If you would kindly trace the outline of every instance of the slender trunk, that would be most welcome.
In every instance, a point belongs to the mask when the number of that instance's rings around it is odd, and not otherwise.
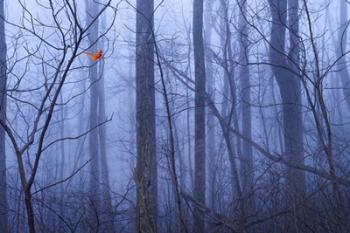
[[[338,32],[338,36],[337,43],[335,46],[337,50],[337,57],[341,57],[337,64],[337,69],[341,78],[343,88],[342,88],[345,99],[345,101],[348,107],[349,112],[350,110],[350,75],[347,66],[346,56],[342,56],[347,50],[347,37],[348,25],[347,27],[348,21],[348,4],[345,0],[341,0],[340,3],[340,24],[341,24]]]
[[[107,159],[106,140],[106,128],[105,123],[99,127],[100,156],[101,168],[101,182],[102,188],[101,186],[102,194],[102,205],[103,215],[105,215],[105,226],[102,231],[107,232],[105,233],[110,233],[114,232],[114,216],[111,196],[110,191],[110,186],[109,171]],[[105,95],[104,72],[104,64],[105,63],[101,62],[99,68],[98,97],[99,103],[99,122],[101,123],[107,120],[106,118]],[[102,27],[104,27],[104,18],[102,18]],[[101,44],[101,48],[103,47]]]
[[[106,127],[103,125],[99,127],[100,150],[101,156],[101,169],[102,199],[103,197],[102,205],[104,213],[107,217],[107,221],[106,226],[107,224],[106,232],[113,232],[114,226],[114,222],[112,201],[110,191],[110,186],[109,171],[107,159],[106,142]],[[105,109],[105,104],[101,103],[105,101],[104,93],[101,93],[101,89],[99,93],[100,94],[99,99],[99,122],[102,122],[106,120]],[[99,82],[104,82],[102,80]],[[102,83],[99,85],[103,85]]]
[[[65,144],[63,140],[62,140],[60,144],[60,149],[61,155],[60,164],[58,165],[60,169],[59,179],[62,180],[64,179],[64,171],[66,167],[65,154]],[[65,110],[64,106],[62,105],[60,110],[61,112],[60,121],[61,121],[59,125],[60,125],[60,129],[59,130],[60,134],[60,138],[63,139],[64,138],[65,128]],[[64,184],[62,184],[59,196],[60,200],[60,213],[63,217],[64,213]],[[63,104],[63,97],[61,93],[60,96],[60,102]]]
[[[234,75],[235,67],[233,63],[234,57],[233,58],[232,46],[231,41],[232,35],[230,27],[230,22],[228,8],[228,2],[225,0],[220,1],[223,13],[222,24],[223,31],[225,32],[221,42],[223,51],[223,55],[224,83],[224,96],[225,100],[222,111],[226,124],[231,125],[239,131],[237,111],[236,107],[237,103],[236,84]],[[236,159],[235,157],[241,157],[241,141],[239,137],[237,137],[228,130],[221,126],[226,143],[228,152],[228,156],[230,164],[232,195],[232,204],[234,207],[237,201],[239,209],[236,216],[242,220],[245,220],[244,213],[245,211],[243,206],[242,197],[242,189]],[[230,142],[226,141],[230,139]]]
[[[99,196],[100,190],[99,179],[99,151],[98,130],[94,128],[96,128],[98,124],[98,67],[97,63],[90,59],[89,70],[89,78],[91,86],[90,91],[90,110],[89,129],[93,129],[89,134],[89,145],[90,167],[91,171],[90,172],[89,188],[90,196],[89,195],[92,210],[90,210],[90,215],[89,217],[91,225],[94,230],[98,229],[99,222],[96,218],[96,214],[99,215],[100,209],[100,203]],[[91,45],[90,50],[94,52],[98,50],[97,43],[99,29],[98,20],[95,20],[92,26],[89,31],[88,38],[90,45]],[[98,5],[92,2],[90,3],[86,1],[87,7],[87,11],[86,18],[87,24],[91,23],[96,16],[98,11]]]
[[[6,96],[7,78],[6,71],[7,73],[6,57],[7,49],[5,37],[4,10],[4,0],[1,0],[0,3],[0,122],[6,124]],[[6,158],[5,135],[5,130],[0,125],[0,229],[5,232],[8,232],[8,210],[7,203],[6,170]]]
[[[252,136],[252,122],[251,118],[250,97],[250,76],[248,64],[249,62],[249,53],[248,28],[247,24],[245,20],[247,8],[247,0],[240,0],[240,10],[241,14],[239,24],[239,29],[240,37],[239,41],[240,45],[240,49],[239,60],[241,64],[239,71],[241,86],[242,119],[242,135],[251,140]],[[253,157],[253,153],[251,144],[246,141],[242,141],[242,154],[240,158],[241,160],[241,170],[240,175],[242,179],[242,186],[244,207],[250,215],[254,209],[254,194],[253,196],[254,188],[254,178]]]
[[[26,208],[27,220],[29,231],[29,233],[35,233],[35,225],[34,212],[33,208],[32,201],[31,191],[29,190],[25,190],[24,193],[25,204]]]
[[[207,142],[207,157],[208,185],[208,206],[214,210],[215,210],[215,202],[214,198],[215,192],[215,172],[216,167],[212,165],[216,159],[216,155],[215,126],[214,117],[211,111],[207,110]],[[207,93],[212,97],[210,98],[215,99],[215,95],[214,91],[215,81],[213,74],[213,67],[212,63],[213,61],[213,57],[212,52],[210,47],[212,42],[212,31],[213,25],[212,18],[212,14],[213,0],[205,0],[205,35],[206,63],[207,87]],[[215,224],[208,224],[208,232],[214,232],[215,228]]]
[[[132,45],[129,48],[129,53],[128,60],[129,64],[128,71],[128,77],[129,79],[127,83],[128,95],[128,100],[129,104],[128,108],[129,124],[130,131],[129,132],[129,150],[131,155],[135,155],[136,153],[136,130],[135,107],[135,76],[134,72],[135,62],[135,57]],[[128,215],[130,218],[134,218],[136,213],[134,208],[130,208],[129,212],[128,210]],[[130,165],[131,167],[135,167],[136,163],[136,161],[135,156],[131,156]],[[129,232],[135,232],[135,224],[129,224],[128,228]],[[136,191],[134,188],[130,195],[132,200],[135,201],[136,199]],[[132,39],[131,37],[130,40]]]
[[[193,39],[194,53],[195,75],[195,167],[194,198],[200,203],[205,203],[206,169],[205,162],[206,158],[205,141],[205,105],[206,83],[205,60],[204,53],[203,30],[203,0],[193,0]],[[201,233],[205,232],[204,213],[199,210],[196,206],[194,212],[194,233]]]
[[[86,131],[88,127],[89,123],[87,120],[86,102],[86,98],[87,96],[85,92],[86,90],[86,80],[83,80],[81,84],[80,85],[79,91],[81,95],[79,99],[79,103],[78,104],[80,112],[77,123],[78,125],[78,129],[76,133],[79,135]],[[87,135],[82,138],[77,140],[77,145],[75,151],[74,149],[75,155],[69,162],[73,161],[75,163],[74,168],[78,165],[79,165],[81,161],[85,161],[88,160],[88,155],[86,155],[86,147]],[[78,184],[79,189],[82,190],[86,191],[88,187],[86,187],[85,182],[85,177],[84,173],[79,173],[78,175],[79,179]],[[85,76],[84,73],[81,73],[82,76]]]

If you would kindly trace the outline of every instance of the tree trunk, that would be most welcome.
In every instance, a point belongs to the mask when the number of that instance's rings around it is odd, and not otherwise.
[[[207,109],[207,153],[207,159],[208,183],[208,191],[207,189],[208,197],[208,206],[214,210],[215,210],[215,174],[216,166],[214,165],[216,160],[216,155],[215,124],[215,118],[212,112]],[[207,92],[211,97],[213,101],[215,98],[214,88],[215,84],[215,79],[213,75],[213,64],[212,66],[213,59],[213,55],[211,50],[212,36],[213,24],[212,20],[212,16],[213,0],[205,0],[205,45],[206,65],[207,87]],[[208,224],[208,232],[215,232],[215,224]]]
[[[336,47],[337,53],[337,57],[341,57],[337,64],[337,71],[338,69],[340,75],[343,88],[342,88],[346,103],[349,111],[350,111],[350,77],[349,72],[347,66],[346,56],[342,56],[347,50],[347,38],[348,32],[347,34],[348,28],[347,26],[348,22],[348,4],[345,0],[341,0],[340,3],[340,24],[341,24],[339,29],[337,42]]]
[[[136,109],[137,153],[137,163],[135,180],[137,187],[137,232],[141,232],[150,233],[157,232],[157,167],[156,144],[155,111],[154,60],[154,48],[153,31],[154,23],[153,18],[154,4],[154,0],[137,0],[136,37]]]
[[[298,73],[299,57],[299,46],[298,35],[299,29],[298,4],[298,0],[289,0],[288,11],[287,10],[287,0],[270,0],[270,6],[272,18],[270,57],[273,72],[279,86],[282,101],[284,146],[285,150],[284,153],[287,159],[297,164],[304,164],[303,143],[303,130],[301,106],[301,98],[300,77],[291,72],[291,70]],[[287,167],[286,188],[287,207],[295,212],[295,204],[305,196],[305,175],[302,171]],[[288,28],[290,31],[290,52],[285,52],[287,13],[289,14]],[[296,217],[293,212],[294,217],[290,223],[290,232],[298,232],[298,227],[294,221]]]
[[[35,225],[34,212],[32,202],[32,198],[30,189],[24,191],[24,195],[26,210],[27,216],[27,220],[29,231],[29,233],[35,233]]]
[[[64,173],[66,166],[65,144],[64,140],[63,140],[59,143],[60,151],[60,160],[60,164],[58,164],[60,170],[59,173],[59,179],[62,180],[64,179]],[[63,104],[63,97],[61,92],[60,97],[60,101],[62,105],[60,109],[60,119],[59,130],[60,138],[62,139],[64,138],[65,130],[65,108]],[[65,186],[63,183],[60,187],[60,191],[59,195],[60,201],[60,208],[59,212],[63,217],[64,215],[64,209],[65,204],[64,202]]]
[[[102,195],[102,199],[103,221],[105,225],[102,229],[103,232],[110,233],[114,233],[114,215],[110,190],[109,168],[108,167],[106,144],[106,125],[104,124],[99,127],[100,156],[101,168],[101,181],[102,189],[101,187]],[[104,62],[101,62],[99,68],[99,75],[100,81],[99,79],[98,85],[99,91],[98,89],[99,122],[101,123],[107,120],[106,114],[105,101],[105,95],[104,72]],[[104,18],[102,18],[102,24],[101,22],[102,29],[104,26]],[[101,42],[101,48],[104,47]]]
[[[241,85],[241,92],[242,114],[242,133],[245,138],[252,139],[252,126],[250,102],[251,102],[250,91],[250,76],[248,64],[249,62],[249,54],[248,27],[246,22],[247,0],[240,0],[240,12],[241,14],[239,22],[239,28],[238,28],[240,35],[239,44],[240,42],[240,52],[239,56],[240,66],[239,73]],[[240,174],[242,181],[242,187],[244,207],[249,216],[254,209],[254,194],[253,196],[254,188],[254,176],[253,157],[253,153],[251,144],[243,140],[242,145],[241,165],[241,169]]]
[[[99,192],[100,194],[99,181],[99,153],[98,130],[94,128],[96,128],[98,124],[98,66],[96,62],[90,59],[89,70],[89,78],[91,86],[90,91],[90,110],[89,129],[92,130],[89,134],[89,146],[90,168],[90,181],[89,187],[90,197],[89,195],[92,210],[90,210],[90,223],[94,231],[98,228],[97,224],[96,213],[99,214],[100,207]],[[89,30],[88,36],[89,44],[91,45],[90,50],[95,53],[98,50],[97,43],[99,29],[98,20],[97,18]],[[87,7],[87,12],[86,17],[87,25],[91,23],[93,19],[95,19],[98,12],[98,4],[91,2],[86,1]]]
[[[6,71],[7,73],[6,57],[7,49],[5,37],[5,30],[4,17],[5,19],[4,10],[4,0],[1,0],[0,3],[0,122],[6,125],[6,88],[7,78]],[[0,229],[4,232],[8,232],[8,215],[7,198],[6,175],[6,161],[5,134],[5,130],[0,125]]]
[[[200,203],[205,203],[206,168],[205,163],[206,158],[205,141],[205,105],[206,83],[205,60],[204,54],[203,31],[203,0],[193,0],[193,41],[194,53],[195,75],[195,167],[194,174],[195,172],[194,193],[194,198]],[[201,233],[205,232],[204,215],[198,208],[194,208],[194,233]]]
[[[224,92],[222,108],[222,116],[224,117],[226,124],[231,125],[238,130],[239,129],[237,113],[237,104],[236,81],[234,76],[235,68],[233,61],[234,59],[232,49],[232,35],[230,27],[229,10],[229,5],[227,0],[221,0],[220,2],[223,15],[221,25],[224,32],[221,41],[223,57],[224,81]],[[241,219],[245,219],[242,198],[242,191],[238,168],[236,160],[237,155],[241,158],[241,141],[239,137],[237,137],[228,130],[221,127],[226,143],[230,167],[232,195],[232,204],[234,207],[238,203],[239,209],[235,215]],[[230,142],[226,141],[230,139]]]

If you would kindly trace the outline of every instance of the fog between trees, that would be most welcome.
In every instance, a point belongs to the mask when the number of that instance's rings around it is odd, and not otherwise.
[[[299,233],[303,232],[332,233],[350,233],[349,216],[350,199],[349,156],[350,87],[349,58],[349,2],[345,0],[88,0],[81,1],[57,0],[0,0],[0,232],[21,232],[83,233],[87,232],[190,233],[218,232],[261,233]]]

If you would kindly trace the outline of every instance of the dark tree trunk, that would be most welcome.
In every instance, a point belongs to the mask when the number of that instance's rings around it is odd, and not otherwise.
[[[270,0],[270,6],[272,17],[270,57],[273,72],[279,86],[282,101],[284,148],[284,153],[287,159],[297,164],[304,165],[303,142],[303,130],[301,106],[301,96],[300,77],[294,74],[298,73],[299,57],[299,46],[298,35],[299,31],[298,0],[289,0],[287,11],[287,0]],[[287,207],[291,209],[295,215],[295,204],[305,196],[305,175],[302,171],[287,167],[286,186]],[[290,50],[286,52],[286,32],[287,26],[290,32]],[[290,232],[297,232],[297,224],[291,224]],[[288,27],[287,24],[287,14],[289,14]]]
[[[137,152],[137,164],[135,180],[137,185],[137,232],[141,232],[150,233],[157,232],[157,167],[156,144],[155,113],[154,58],[153,22],[154,0],[137,0],[136,36],[136,112]]]
[[[205,105],[206,83],[205,61],[203,35],[203,0],[193,0],[193,38],[195,73],[195,167],[194,174],[195,172],[194,183],[194,198],[200,203],[205,203],[205,195],[206,169],[205,162],[206,158],[205,141],[206,130],[205,123]],[[206,232],[205,231],[204,217],[202,212],[198,208],[194,208],[194,227],[193,232],[200,233]]]
[[[5,30],[4,17],[5,19],[4,10],[4,0],[1,0],[0,3],[0,122],[6,125],[6,88],[7,78],[6,71],[7,73],[6,57],[7,49],[5,37]],[[7,198],[6,175],[6,162],[5,139],[5,130],[0,125],[0,229],[4,232],[8,232],[8,219]]]
[[[26,208],[27,220],[29,233],[35,233],[35,224],[34,213],[32,201],[31,191],[29,190],[25,190],[24,193],[25,204]]]

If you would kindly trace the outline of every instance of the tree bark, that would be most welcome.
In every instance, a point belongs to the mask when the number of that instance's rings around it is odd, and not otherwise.
[[[194,174],[195,172],[194,183],[194,198],[200,203],[205,204],[206,169],[205,162],[206,158],[205,139],[206,132],[205,131],[205,105],[206,83],[205,60],[204,52],[203,31],[203,0],[193,0],[193,37],[195,76],[195,167]],[[194,227],[193,232],[197,233],[201,233],[205,232],[204,214],[196,206],[194,209]]]
[[[32,202],[32,198],[30,189],[24,191],[24,199],[26,208],[27,220],[29,231],[29,233],[35,233],[35,225],[34,212]]]
[[[157,232],[157,167],[156,144],[155,111],[154,60],[154,42],[153,35],[154,19],[153,15],[154,7],[154,0],[137,0],[136,37],[136,110],[137,154],[137,161],[135,179],[137,187],[137,232],[152,233]]]
[[[299,62],[299,46],[298,35],[299,31],[298,0],[270,0],[270,7],[272,16],[270,58],[272,65],[272,70],[279,86],[282,101],[284,146],[286,159],[291,162],[302,165],[304,164],[303,143],[303,130],[301,106],[301,98],[300,77],[294,74],[299,73],[298,68]],[[305,195],[305,174],[301,171],[287,166],[286,188],[287,207],[295,211],[295,203],[301,200]],[[286,34],[287,26],[290,32],[289,41],[290,46],[289,51],[285,52]],[[291,224],[290,232],[298,232],[297,224]],[[287,14],[289,14],[289,20],[287,25]],[[287,9],[288,2],[288,11]]]

